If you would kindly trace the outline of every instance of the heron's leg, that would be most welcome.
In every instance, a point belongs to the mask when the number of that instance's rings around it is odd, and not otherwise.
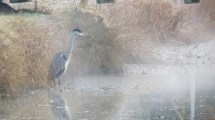
[[[56,87],[56,84],[57,80],[55,79],[53,79],[54,86]]]
[[[61,82],[61,78],[59,76],[58,83],[59,87],[61,84],[60,80]]]
[[[57,85],[57,79],[55,77],[53,80],[54,86],[54,90],[57,90],[58,86]]]
[[[59,76],[58,83],[58,84],[60,92],[64,92],[63,91],[61,84],[61,78]]]

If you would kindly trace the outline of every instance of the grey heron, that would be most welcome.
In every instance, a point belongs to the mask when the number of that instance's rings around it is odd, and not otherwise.
[[[51,62],[49,67],[48,76],[49,80],[54,82],[55,88],[58,83],[59,87],[61,85],[60,78],[66,71],[71,58],[71,56],[73,49],[73,43],[76,39],[78,36],[82,36],[85,35],[81,32],[82,31],[78,29],[74,29],[70,35],[69,38],[68,43],[68,47],[66,51],[62,52],[56,53]]]

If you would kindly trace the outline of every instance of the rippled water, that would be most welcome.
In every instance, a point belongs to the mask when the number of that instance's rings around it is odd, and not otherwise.
[[[33,91],[22,98],[5,103],[1,103],[0,114],[0,119],[11,120],[71,120],[69,119],[78,120],[163,120],[186,120],[191,118],[191,104],[190,83],[193,78],[195,81],[195,100],[194,105],[195,115],[195,119],[200,120],[215,120],[215,95],[214,91],[215,79],[214,68],[211,66],[200,66],[196,67],[190,66],[150,66],[130,65],[127,66],[125,75],[119,76],[98,76],[78,77],[64,81],[65,89],[63,93],[51,91],[52,92],[42,91]]]

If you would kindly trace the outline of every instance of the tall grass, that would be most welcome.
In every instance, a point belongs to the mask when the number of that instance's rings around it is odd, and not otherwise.
[[[111,22],[111,26],[116,29],[119,33],[118,40],[123,48],[124,53],[127,58],[137,59],[141,58],[142,60],[139,62],[144,62],[144,56],[148,55],[153,48],[160,44],[167,43],[176,43],[182,44],[186,43],[186,39],[184,38],[183,31],[186,27],[186,23],[185,19],[187,10],[183,7],[177,7],[167,1],[163,1],[141,0],[136,0],[132,1],[125,1],[117,3],[114,5],[107,5],[102,8],[102,12],[105,13],[106,18]]]
[[[202,27],[203,31],[201,34],[205,32],[209,33],[214,34],[215,30],[214,28],[215,26],[215,1],[213,0],[202,0],[200,6],[196,9],[197,13],[197,14],[199,17],[200,18],[199,21],[201,21],[203,28]]]
[[[185,18],[186,14],[186,10],[183,7],[179,9],[176,9],[174,5],[169,2],[161,1],[140,0],[136,0],[136,1],[129,2],[125,2],[117,5],[109,11],[113,11],[109,13],[110,19],[117,28],[121,28],[119,30],[125,34],[125,33],[129,33],[128,36],[134,36],[135,34],[150,35],[151,38],[154,38],[151,40],[157,40],[162,42],[164,40],[169,40],[173,39],[177,40],[176,38],[180,36],[181,31],[184,27]]]
[[[190,40],[193,42],[204,42],[210,40],[212,40],[214,37],[215,28],[214,30],[215,24],[215,8],[214,10],[215,5],[215,1],[213,0],[201,0],[201,3],[189,5],[185,5],[190,8],[189,9],[188,15],[186,21],[187,29],[184,33],[183,35],[185,35],[189,36]]]
[[[208,18],[211,19],[214,24],[215,22],[215,1],[213,0],[202,0],[201,2],[200,9],[201,13],[206,17],[204,18]]]
[[[47,65],[49,56],[51,49],[50,50],[51,40],[49,34],[49,28],[41,25],[31,20],[29,20],[23,17],[15,16],[6,16],[1,18],[2,21],[0,25],[0,37],[1,35],[0,50],[1,56],[0,63],[0,87],[4,92],[9,93],[18,93],[21,91],[32,89],[37,89],[41,87],[45,87],[47,82]]]

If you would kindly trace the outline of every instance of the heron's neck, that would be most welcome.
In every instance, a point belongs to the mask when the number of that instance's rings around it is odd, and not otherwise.
[[[70,56],[71,55],[73,48],[73,43],[77,36],[73,34],[71,34],[69,38],[69,40],[67,52]]]

